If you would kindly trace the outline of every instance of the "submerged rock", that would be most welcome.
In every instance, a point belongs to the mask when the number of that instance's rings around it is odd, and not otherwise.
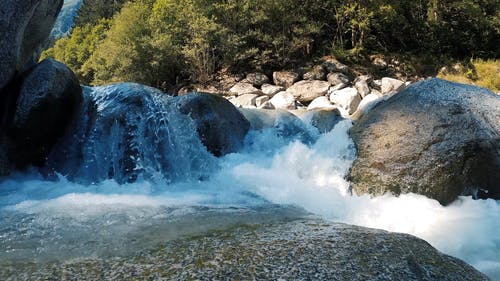
[[[63,64],[48,58],[36,66],[22,79],[13,117],[8,127],[9,155],[12,163],[21,168],[28,165],[43,165],[53,146],[64,133],[75,116],[75,112],[82,101],[82,90],[77,79],[71,70]]]
[[[449,82],[439,79],[430,79],[415,84],[385,102],[378,105],[356,123],[350,132],[358,148],[358,158],[354,163],[350,173],[353,189],[358,194],[370,193],[378,196],[390,191],[395,194],[408,193],[418,193],[437,200],[443,204],[449,204],[460,195],[472,195],[478,198],[489,198],[500,199],[500,97],[483,88]]]
[[[238,151],[242,147],[244,139],[250,127],[250,124],[234,105],[222,97],[214,95],[201,93],[193,93],[176,98],[176,102],[180,112],[187,115],[193,119],[196,125],[197,131],[203,143],[212,154],[219,156]]]
[[[96,278],[110,280],[141,279],[192,280],[354,280],[384,281],[389,280],[461,281],[472,280],[478,281],[490,279],[461,260],[442,254],[426,242],[411,235],[395,233],[343,224],[325,222],[318,220],[299,220],[288,222],[265,224],[245,225],[202,235],[190,236],[163,243],[154,249],[143,251],[131,256],[109,259],[81,259],[68,261],[63,263],[23,264],[1,271],[0,276],[7,280],[12,276],[19,280],[59,279],[63,278],[86,280]]]
[[[25,70],[31,65],[37,62],[40,48],[48,37],[56,20],[57,16],[63,5],[64,0],[25,0],[21,1],[17,0],[2,0],[0,7],[0,28],[2,36],[0,38],[0,91],[8,84],[15,74]]]

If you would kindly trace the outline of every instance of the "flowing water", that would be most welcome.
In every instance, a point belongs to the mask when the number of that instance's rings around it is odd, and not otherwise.
[[[174,108],[159,103],[154,97],[145,101],[149,111],[129,115],[119,124],[96,119],[91,122],[83,117],[77,127],[87,127],[66,138],[51,157],[51,165],[61,172],[51,176],[47,171],[19,174],[3,180],[0,185],[0,265],[17,261],[40,262],[64,260],[73,258],[125,256],[163,241],[184,235],[219,230],[242,223],[261,223],[313,216],[329,220],[411,234],[424,239],[443,252],[462,259],[496,280],[500,280],[500,202],[492,200],[474,200],[464,197],[444,208],[436,201],[418,195],[386,196],[374,198],[350,195],[349,184],[344,178],[355,157],[354,145],[347,132],[351,125],[350,121],[342,121],[329,133],[321,134],[306,125],[313,140],[304,144],[298,136],[282,134],[279,126],[249,133],[244,148],[239,152],[217,159],[208,154],[197,137],[193,126],[187,118],[179,115]],[[116,106],[111,87],[89,90],[87,103],[97,105],[96,112],[107,112]],[[84,154],[77,163],[62,159],[60,153],[72,155]],[[131,159],[134,165],[124,168],[125,163]],[[127,138],[127,146],[116,143]],[[76,169],[62,169],[63,163]],[[120,169],[135,172],[119,174]],[[124,153],[132,158],[124,160]],[[136,86],[129,85],[127,91]],[[111,175],[114,179],[105,179]]]

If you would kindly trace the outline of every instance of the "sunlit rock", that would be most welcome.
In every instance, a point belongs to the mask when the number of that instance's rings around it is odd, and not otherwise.
[[[500,97],[487,89],[444,81],[439,79],[431,79],[414,84],[404,91],[377,106],[359,120],[352,129],[351,134],[356,143],[359,155],[352,168],[350,176],[356,194],[368,194],[381,195],[387,192],[396,194],[407,193],[418,193],[437,200],[443,204],[449,204],[462,195],[472,195],[478,198],[491,198],[500,199],[500,135]]]

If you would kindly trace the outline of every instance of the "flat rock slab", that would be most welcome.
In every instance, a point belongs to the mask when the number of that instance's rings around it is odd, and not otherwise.
[[[75,280],[229,280],[382,280],[438,280],[442,281],[479,280],[488,280],[488,278],[462,261],[440,253],[423,240],[407,235],[336,223],[329,223],[319,220],[298,220],[293,222],[253,225],[247,225],[205,235],[187,237],[161,245],[154,250],[139,252],[135,256],[126,258],[73,260],[60,264],[13,264],[9,267],[1,266],[0,275],[1,280],[58,280],[62,279]]]

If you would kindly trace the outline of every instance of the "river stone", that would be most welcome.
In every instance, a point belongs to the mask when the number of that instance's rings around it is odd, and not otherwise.
[[[324,81],[314,80],[304,80],[296,83],[291,86],[287,91],[291,93],[299,102],[305,102],[305,103],[313,101],[316,98],[326,95],[330,86],[329,82]]]
[[[193,119],[196,124],[198,133],[203,143],[211,153],[218,157],[230,153],[238,151],[243,146],[243,141],[250,127],[249,123],[233,104],[220,96],[203,93],[193,93],[177,98],[177,102],[180,112],[189,116]]]
[[[339,72],[345,74],[349,74],[350,71],[349,67],[335,59],[329,59],[322,63],[323,68],[328,72],[331,73]]]
[[[350,87],[339,90],[333,91],[330,94],[330,100],[334,105],[338,105],[340,108],[344,110],[347,115],[353,114],[357,110],[358,106],[361,101],[361,98],[355,88]]]
[[[266,95],[272,98],[273,96],[279,92],[284,91],[285,91],[285,88],[281,86],[279,86],[268,84],[263,84],[261,87],[261,91]]]
[[[383,77],[381,81],[381,91],[383,95],[389,94],[393,92],[398,92],[404,89],[406,83],[402,81],[397,79],[387,77]]]
[[[72,120],[78,107],[82,101],[82,90],[77,79],[72,71],[63,64],[51,59],[46,59],[32,69],[22,81],[12,120],[9,125],[8,133],[10,145],[9,157],[15,165],[22,168],[27,165],[43,165],[48,154],[52,147],[65,132]]]
[[[299,117],[306,123],[310,124],[318,129],[320,133],[326,133],[332,130],[339,121],[343,120],[340,113],[338,109],[334,108],[327,109],[323,109],[319,108],[321,109],[309,110],[307,111]]]
[[[259,87],[263,85],[264,84],[269,83],[270,80],[269,79],[265,74],[257,72],[253,73],[248,73],[245,80],[249,83],[256,87]]]
[[[244,82],[240,82],[235,85],[229,90],[230,93],[238,96],[248,94],[259,95],[263,94],[262,93],[259,89],[255,88],[252,84]]]
[[[277,109],[284,109],[291,110],[296,109],[296,99],[291,93],[284,91],[278,93],[271,98],[269,102]]]
[[[325,80],[326,76],[326,74],[322,66],[321,65],[317,65],[319,66],[316,66],[311,70],[303,74],[303,79],[306,80]]]
[[[244,94],[239,96],[238,96],[230,100],[231,103],[237,107],[256,107],[256,99],[260,96],[253,94]]]
[[[355,87],[361,97],[364,98],[368,95],[369,95],[371,90],[370,89],[366,80],[358,79],[355,83]]]
[[[379,95],[375,93],[371,93],[361,100],[360,105],[359,103],[357,110],[349,117],[353,120],[357,120],[359,119],[370,110],[383,100],[383,98]]]
[[[329,108],[331,109],[336,107],[329,101],[328,97],[324,96],[321,96],[315,99],[308,105],[307,110],[321,109]]]
[[[295,72],[291,71],[277,71],[273,73],[273,80],[275,85],[284,87],[286,89],[290,87],[296,82],[299,80],[299,74]]]
[[[94,280],[97,275],[100,280],[280,280],[362,280],[379,281],[394,280],[417,281],[486,281],[490,279],[471,266],[460,260],[441,253],[426,242],[411,235],[389,232],[344,224],[327,222],[319,220],[294,220],[296,221],[235,226],[230,229],[189,236],[164,242],[151,249],[144,250],[130,256],[103,259],[95,258],[83,258],[71,260],[61,263],[18,264],[0,272],[0,276],[5,280],[45,280],[51,279]]]
[[[348,77],[342,73],[329,73],[327,77],[327,81],[329,82],[331,86],[336,86],[341,84],[348,85],[350,81]]]
[[[0,7],[0,32],[2,35],[0,38],[0,91],[9,83],[16,73],[23,72],[28,67],[37,62],[40,49],[49,36],[55,22],[58,14],[61,9],[63,4],[63,0],[2,0]]]
[[[388,192],[396,194],[407,193],[418,193],[437,200],[444,205],[451,203],[461,195],[472,195],[479,198],[489,198],[500,199],[500,97],[485,89],[473,86],[454,83],[439,79],[429,79],[412,85],[406,90],[381,103],[359,120],[351,130],[351,134],[357,146],[358,156],[351,169],[350,176],[356,194],[368,194],[381,195]]]

